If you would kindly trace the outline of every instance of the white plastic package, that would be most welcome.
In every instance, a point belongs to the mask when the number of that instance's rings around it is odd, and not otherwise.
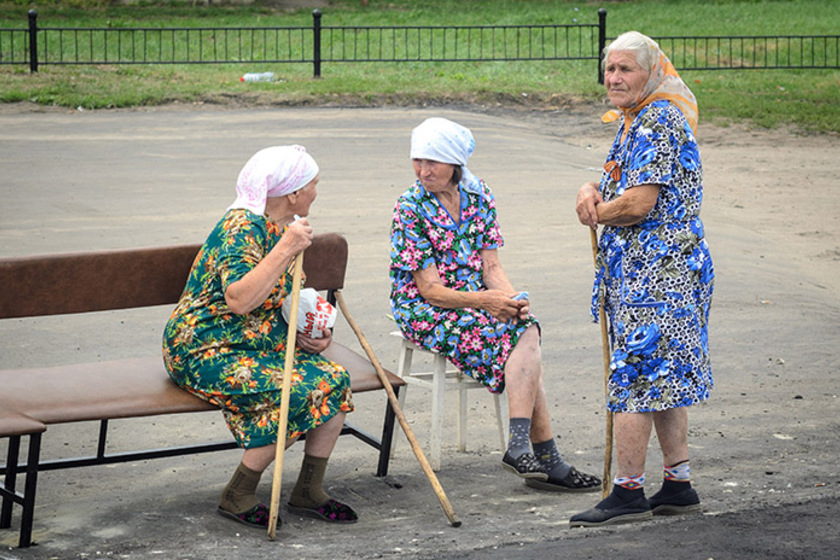
[[[337,314],[337,310],[313,288],[305,288],[300,291],[297,325],[297,331],[311,338],[322,338],[327,330],[334,326]],[[291,308],[291,297],[285,297],[282,306],[282,314],[287,324],[291,324],[290,318]]]

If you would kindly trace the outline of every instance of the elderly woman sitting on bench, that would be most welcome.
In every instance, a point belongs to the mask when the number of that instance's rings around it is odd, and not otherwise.
[[[183,294],[166,327],[163,340],[164,361],[172,379],[185,390],[219,406],[236,441],[244,450],[243,459],[222,493],[218,513],[249,526],[266,528],[270,511],[255,495],[261,475],[275,457],[285,352],[288,326],[281,313],[281,303],[291,291],[294,257],[312,243],[313,230],[306,217],[315,198],[320,168],[302,146],[269,147],[256,153],[241,170],[236,186],[237,196],[205,241],[194,263]],[[296,365],[292,381],[286,446],[305,433],[305,453],[297,482],[289,498],[289,511],[331,522],[352,523],[358,519],[352,508],[328,497],[322,485],[327,462],[342,428],[346,413],[353,410],[349,376],[345,369],[319,355],[331,342],[330,333],[316,340],[298,332],[296,339]]]

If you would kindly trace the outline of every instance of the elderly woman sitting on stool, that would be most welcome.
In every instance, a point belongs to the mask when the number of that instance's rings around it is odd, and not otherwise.
[[[403,335],[415,344],[445,356],[462,371],[497,393],[507,390],[510,415],[510,441],[501,466],[523,478],[527,485],[543,489],[576,491],[598,490],[600,479],[580,472],[562,459],[553,438],[544,386],[538,322],[530,312],[527,294],[516,292],[502,267],[497,250],[504,244],[496,217],[495,200],[490,189],[465,166],[476,145],[469,129],[443,118],[429,118],[412,131],[411,154],[417,181],[399,197],[393,214],[391,230],[391,308]]]

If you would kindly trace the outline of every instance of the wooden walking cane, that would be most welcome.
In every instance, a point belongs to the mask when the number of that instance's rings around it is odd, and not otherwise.
[[[444,491],[423,452],[401,409],[396,395],[381,365],[364,335],[350,314],[340,292],[335,291],[336,298],[343,315],[354,332],[376,371],[386,391],[390,403],[416,457],[428,479],[448,519],[453,527],[461,527],[461,522],[457,517]]]
[[[273,541],[275,537],[279,509],[280,493],[282,481],[283,463],[286,440],[292,374],[294,363],[297,323],[303,265],[303,251],[295,257],[292,287],[291,302],[283,376],[282,383],[281,406],[278,421],[278,427],[272,488],[270,506],[270,514],[267,534],[269,539]]]
[[[604,471],[602,482],[602,498],[606,498],[610,492],[611,482],[611,472],[613,441],[613,412],[607,408]],[[599,297],[599,319],[601,330],[604,376],[604,387],[605,399],[608,405],[608,380],[610,372],[610,349],[607,329],[604,296],[602,291]],[[590,228],[592,249],[593,253],[593,260],[597,268],[598,237],[595,228]]]

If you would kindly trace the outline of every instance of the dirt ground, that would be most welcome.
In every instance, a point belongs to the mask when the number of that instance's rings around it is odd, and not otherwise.
[[[385,481],[372,476],[376,458],[363,444],[343,437],[329,462],[329,492],[357,507],[363,517],[354,527],[334,527],[281,512],[284,523],[275,542],[215,515],[218,495],[239,458],[238,451],[47,473],[40,477],[34,536],[38,546],[17,550],[18,511],[11,530],[0,530],[0,560],[108,558],[226,559],[231,558],[553,558],[824,559],[837,558],[840,436],[837,372],[840,361],[840,196],[832,168],[840,149],[840,137],[700,124],[699,135],[705,180],[704,220],[717,272],[710,333],[716,388],[709,402],[691,411],[692,477],[704,503],[704,515],[594,530],[568,530],[567,517],[596,503],[594,494],[555,494],[531,490],[497,467],[500,457],[490,396],[472,394],[468,452],[456,453],[454,436],[447,436],[439,479],[463,525],[451,528],[408,446],[401,441]],[[592,268],[588,232],[576,222],[572,205],[579,184],[596,177],[614,132],[597,121],[601,109],[590,105],[539,110],[481,106],[346,108],[248,108],[173,106],[153,110],[88,112],[0,105],[0,257],[201,241],[231,199],[236,174],[249,155],[265,145],[298,142],[306,145],[323,168],[312,219],[318,231],[341,231],[351,244],[351,263],[344,295],[385,367],[395,368],[396,350],[387,308],[387,229],[394,200],[413,178],[407,155],[409,130],[427,116],[447,116],[472,128],[478,142],[470,167],[495,190],[506,244],[501,257],[517,289],[528,290],[543,327],[543,352],[554,427],[561,451],[582,470],[601,473],[604,449],[600,334],[587,315]],[[77,317],[0,321],[0,368],[147,355],[156,351],[168,308]],[[111,442],[116,449],[227,437],[220,416],[197,416],[114,423]],[[94,426],[50,426],[43,453],[50,458],[92,452]],[[352,421],[375,432],[381,421],[382,397],[361,394]],[[428,425],[427,398],[418,390],[411,390],[405,411],[421,443]],[[291,448],[284,477],[284,498],[293,482],[302,452]],[[648,459],[648,479],[655,492],[661,460],[653,440]],[[353,344],[352,333],[340,323],[337,339]],[[268,499],[271,477],[265,476],[259,491]]]

